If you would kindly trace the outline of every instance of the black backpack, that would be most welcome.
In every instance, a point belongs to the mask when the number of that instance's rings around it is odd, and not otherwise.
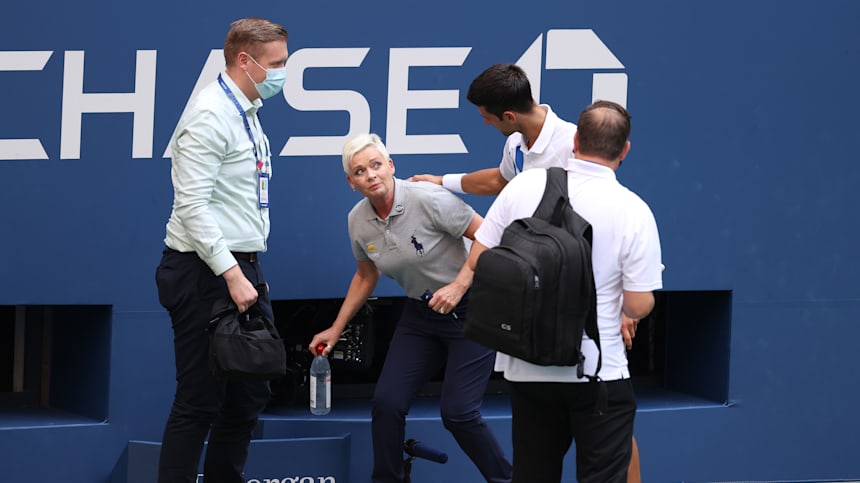
[[[477,261],[464,329],[466,336],[485,346],[538,365],[577,366],[578,377],[584,377],[584,359],[580,347],[584,331],[600,347],[597,323],[596,294],[591,255],[592,230],[590,224],[574,211],[569,201],[567,186],[567,172],[561,168],[549,168],[543,198],[532,217],[515,220],[505,229],[500,244],[482,253]],[[599,352],[595,376],[600,368],[601,361]]]

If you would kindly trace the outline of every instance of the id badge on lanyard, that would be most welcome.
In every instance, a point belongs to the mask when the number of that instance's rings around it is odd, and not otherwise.
[[[270,166],[271,158],[268,142],[264,134],[262,136],[265,149],[265,161],[257,161],[258,183],[258,202],[260,208],[269,208],[269,187],[271,176]],[[262,155],[262,145],[259,151]]]
[[[218,80],[224,92],[233,103],[237,109],[242,118],[244,126],[252,145],[258,176],[258,203],[260,208],[269,208],[269,184],[270,178],[269,165],[271,158],[270,148],[267,140],[261,129],[262,144],[258,149],[255,137],[253,133],[246,114],[239,103],[235,96],[219,73]]]
[[[269,187],[271,176],[270,166],[271,156],[267,138],[261,131],[260,133],[263,145],[258,148],[255,145],[255,157],[258,159],[256,164],[258,179],[258,205],[260,209],[269,208]]]
[[[259,205],[260,208],[269,208],[269,183],[270,177],[269,173],[260,171],[258,177],[258,183]]]

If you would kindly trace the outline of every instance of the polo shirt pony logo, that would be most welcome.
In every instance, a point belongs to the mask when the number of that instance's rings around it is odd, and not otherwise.
[[[424,251],[423,244],[418,241],[414,235],[412,235],[411,238],[411,242],[415,249],[418,256],[422,256],[424,255]]]

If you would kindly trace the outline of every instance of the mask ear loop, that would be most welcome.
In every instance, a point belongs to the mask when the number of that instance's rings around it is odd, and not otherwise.
[[[252,83],[256,86],[257,82],[251,77],[249,72],[247,68],[248,63],[246,61],[244,71],[246,75]],[[259,66],[251,55],[246,52],[241,52],[243,53],[255,64]]]

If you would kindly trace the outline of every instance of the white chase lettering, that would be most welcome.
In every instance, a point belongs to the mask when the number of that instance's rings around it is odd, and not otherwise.
[[[386,145],[393,154],[410,154],[467,153],[468,151],[459,135],[455,134],[429,135],[407,135],[407,110],[412,109],[455,109],[459,107],[459,89],[433,91],[427,90],[409,90],[409,68],[413,66],[461,66],[472,48],[461,47],[459,48],[413,48],[391,49],[389,63],[387,129]]]
[[[339,155],[346,139],[353,135],[370,130],[371,114],[368,102],[360,93],[348,90],[305,90],[304,85],[304,71],[310,68],[333,68],[340,67],[353,68],[360,67],[370,48],[305,48],[293,53],[287,60],[287,81],[284,88],[284,95],[287,101],[293,108],[303,111],[347,111],[349,115],[349,129],[346,135],[296,136],[290,137],[279,154],[285,156]]]
[[[132,158],[152,158],[157,52],[153,50],[137,50],[134,73],[135,87],[133,92],[84,93],[84,51],[65,51],[64,58],[59,159],[80,159],[82,119],[84,114],[111,113],[133,113]],[[389,48],[386,136],[387,145],[393,154],[458,154],[469,152],[459,134],[408,134],[408,111],[420,109],[459,109],[460,90],[409,90],[410,67],[461,67],[472,47]],[[339,155],[344,140],[350,135],[370,130],[372,113],[366,96],[354,90],[317,90],[304,88],[304,71],[316,68],[359,68],[371,48],[306,48],[294,52],[287,61],[288,79],[282,95],[289,105],[300,111],[346,111],[349,116],[348,129],[319,135],[287,137],[278,153],[282,156],[318,156]],[[601,71],[592,73],[592,99],[608,99],[626,105],[628,80],[625,72],[605,72],[610,69],[623,71],[624,66],[591,29],[552,29],[538,36],[517,61],[527,73],[531,81],[535,99],[540,101],[541,76],[547,71],[559,69],[579,69]],[[4,139],[0,132],[0,160],[33,160],[50,159],[39,136],[26,139]],[[42,71],[54,51],[0,51],[0,73],[14,71]],[[223,50],[212,49],[188,98],[188,102],[224,68]],[[169,142],[162,154],[165,158],[171,155]]]
[[[141,50],[137,52],[135,75],[135,91],[131,93],[84,93],[84,51],[65,51],[60,155],[61,159],[80,159],[81,123],[83,113],[114,113],[129,112],[133,113],[132,158],[152,158],[156,67],[156,50]]]
[[[42,71],[53,52],[49,51],[0,51],[0,72],[7,71]],[[0,160],[49,159],[41,142],[37,137],[30,139],[0,139]]]

